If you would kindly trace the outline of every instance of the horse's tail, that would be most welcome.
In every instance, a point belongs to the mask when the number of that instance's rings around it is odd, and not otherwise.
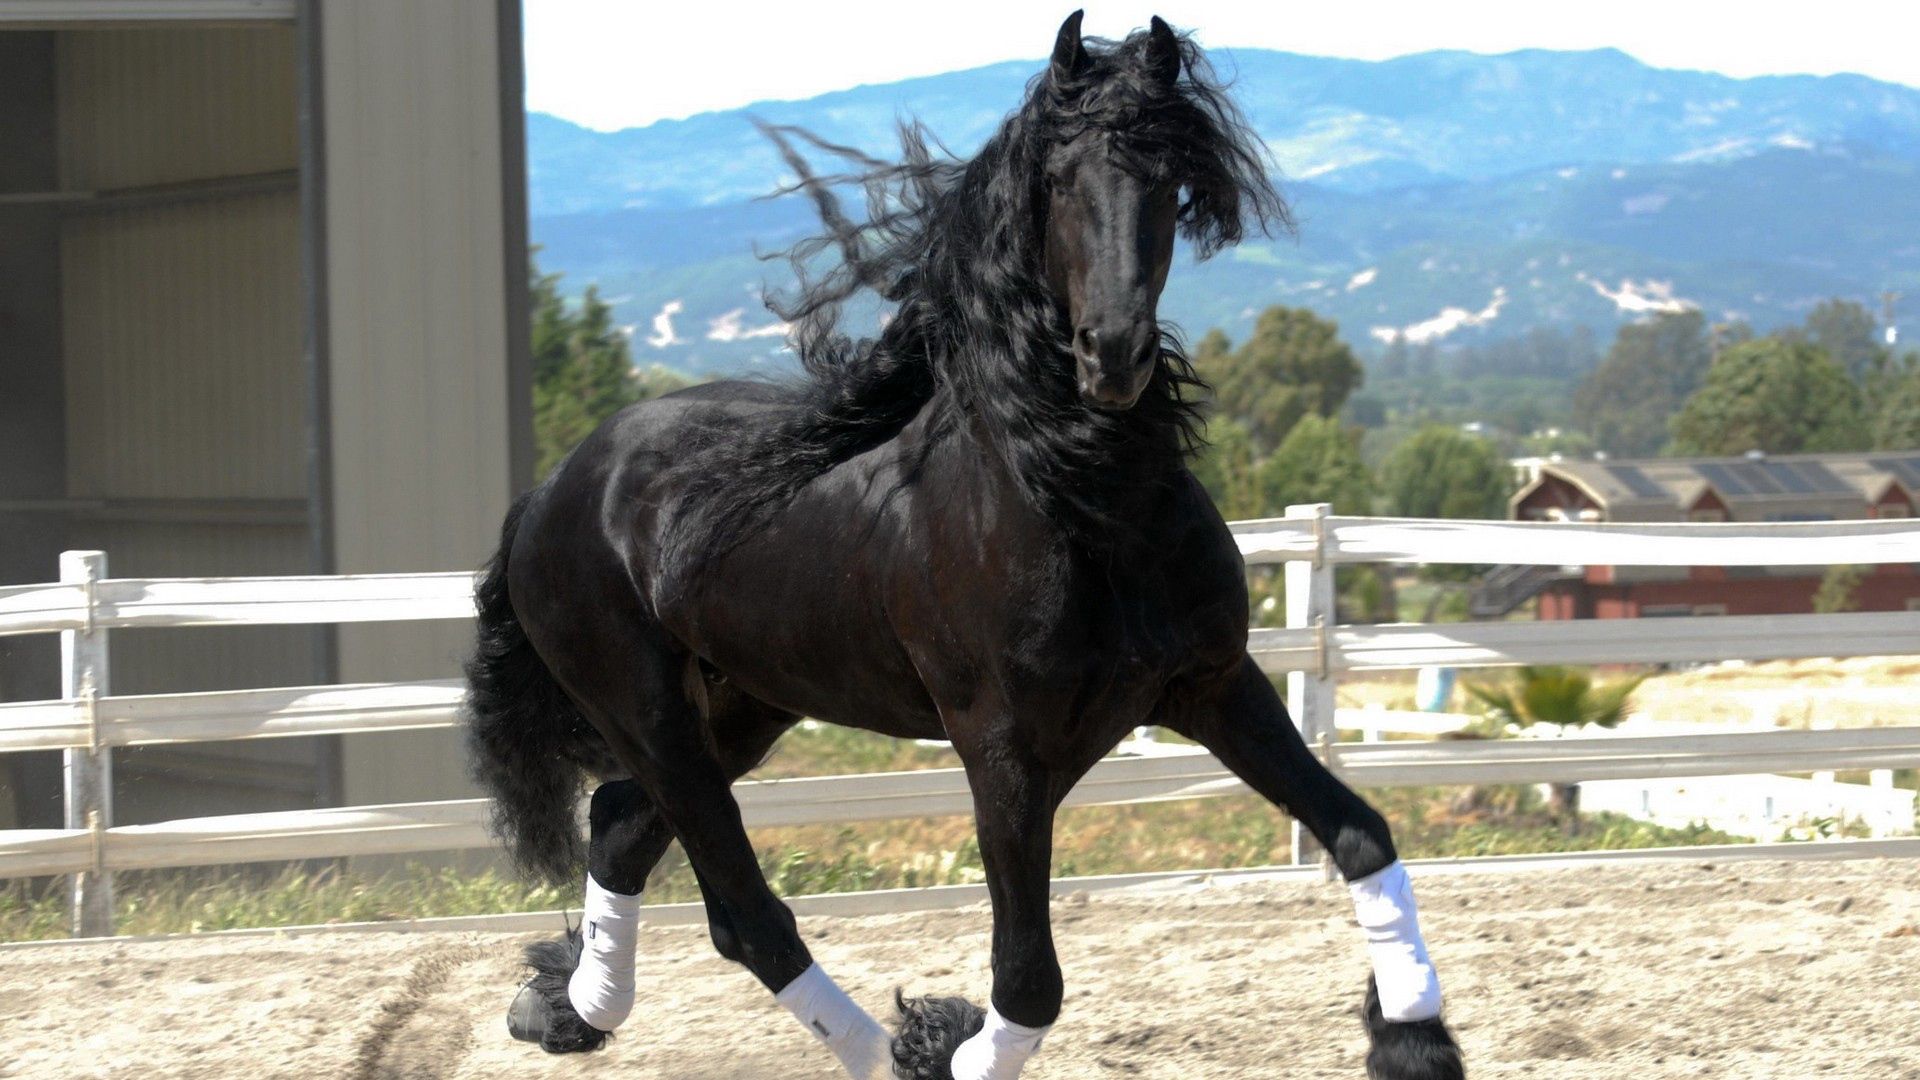
[[[465,665],[467,741],[472,776],[491,798],[491,826],[523,874],[557,884],[575,883],[585,861],[577,808],[585,773],[607,773],[610,755],[604,742],[582,715],[533,648],[510,602],[508,586],[509,555],[530,495],[516,501],[505,516],[499,548],[482,573],[476,589],[477,641]]]

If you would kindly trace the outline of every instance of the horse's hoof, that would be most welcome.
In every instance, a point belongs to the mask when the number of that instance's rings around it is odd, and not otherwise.
[[[1375,982],[1370,977],[1362,1016],[1372,1045],[1365,1061],[1368,1080],[1464,1080],[1465,1072],[1458,1045],[1440,1018],[1407,1022],[1389,1021],[1383,1015]]]
[[[510,1005],[507,1018],[507,1025],[510,1036],[518,1041],[540,1043],[544,1038],[547,1028],[547,1009],[531,986],[523,986]]]
[[[891,1045],[895,1076],[901,1080],[952,1080],[951,1061],[960,1045],[983,1028],[986,1014],[982,1009],[962,997],[925,997],[906,999],[896,990],[896,1004],[900,1017],[899,1027]]]
[[[555,1054],[592,1051],[602,1048],[611,1033],[594,1028],[578,1015],[568,997],[567,984],[580,959],[581,941],[578,931],[570,931],[565,938],[529,944],[524,955],[525,963],[534,970],[534,975],[515,997],[508,1010],[507,1023],[509,1034],[517,1040],[538,1044],[542,1049]]]

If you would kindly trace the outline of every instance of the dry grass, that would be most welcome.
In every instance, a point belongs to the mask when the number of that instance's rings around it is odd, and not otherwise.
[[[1912,657],[1869,657],[1744,663],[1734,662],[1652,673],[1634,695],[1635,715],[1660,721],[1711,724],[1762,724],[1795,728],[1822,726],[1838,728],[1920,725],[1920,695],[1900,692],[1920,679],[1920,660]],[[1337,702],[1344,707],[1414,708],[1414,672],[1375,672],[1342,677]],[[1492,681],[1500,676],[1491,670],[1462,672],[1463,681]],[[1459,711],[1475,711],[1466,694],[1457,693],[1452,707]]]

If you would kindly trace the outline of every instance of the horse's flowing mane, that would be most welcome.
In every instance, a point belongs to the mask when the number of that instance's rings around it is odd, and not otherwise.
[[[814,202],[825,231],[786,252],[799,280],[793,292],[768,298],[768,306],[786,321],[805,375],[781,389],[790,401],[772,425],[744,436],[735,429],[694,457],[667,539],[667,578],[684,583],[696,565],[729,549],[787,497],[834,465],[893,437],[922,410],[933,406],[937,434],[971,421],[1035,505],[1088,539],[1137,527],[1114,517],[1116,491],[1170,482],[1200,439],[1194,373],[1175,334],[1163,331],[1158,369],[1137,404],[1119,413],[1083,405],[1076,388],[1069,334],[1043,274],[1047,194],[1044,166],[1050,148],[1094,129],[1110,135],[1114,164],[1181,187],[1178,227],[1201,259],[1240,240],[1245,229],[1290,225],[1286,209],[1267,176],[1265,152],[1192,40],[1179,38],[1179,77],[1171,83],[1152,69],[1146,30],[1117,43],[1087,38],[1086,60],[1071,78],[1045,72],[1030,82],[1023,102],[970,161],[950,156],[917,121],[901,125],[902,160],[887,163],[793,127],[762,126],[798,179],[779,194],[803,193]],[[891,308],[876,336],[855,339],[842,326],[847,302],[871,295]],[[864,220],[847,216],[838,193],[853,188],[864,194]],[[802,148],[839,160],[846,172],[816,173]]]

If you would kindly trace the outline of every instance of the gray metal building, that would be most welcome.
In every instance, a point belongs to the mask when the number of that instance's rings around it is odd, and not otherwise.
[[[52,580],[61,549],[104,549],[113,577],[395,572],[471,568],[485,556],[509,498],[529,481],[532,464],[526,290],[525,179],[518,0],[0,0],[0,584]],[[116,822],[125,824],[195,814],[452,797],[465,791],[456,739],[445,732],[149,748],[116,755]],[[137,693],[443,677],[455,672],[466,628],[443,623],[359,627],[117,631],[112,644],[114,692]],[[58,821],[59,762],[47,754],[0,757],[0,828]],[[0,638],[0,700],[58,696],[54,645],[36,638]]]

